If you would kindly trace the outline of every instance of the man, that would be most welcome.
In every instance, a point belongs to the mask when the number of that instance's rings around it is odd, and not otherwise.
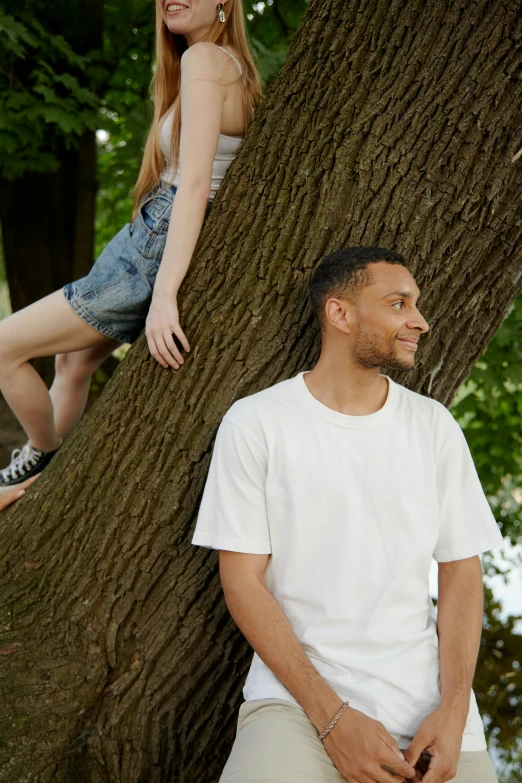
[[[320,359],[313,369],[234,403],[220,424],[193,543],[219,549],[221,579],[229,611],[255,651],[240,710],[236,740],[221,779],[222,783],[397,783],[410,779],[429,783],[494,783],[496,779],[486,748],[482,724],[471,687],[481,635],[483,604],[482,573],[479,553],[503,543],[460,429],[443,405],[405,389],[380,373],[380,368],[413,369],[418,341],[430,328],[417,308],[418,288],[401,255],[377,247],[340,249],[323,260],[312,276],[309,295],[323,333]],[[433,556],[439,565],[438,619],[429,595],[429,573]]]

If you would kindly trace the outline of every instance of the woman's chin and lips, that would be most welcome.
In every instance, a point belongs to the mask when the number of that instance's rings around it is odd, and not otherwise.
[[[183,35],[187,33],[192,33],[201,27],[210,28],[215,20],[216,12],[216,5],[208,0],[200,0],[200,3],[189,2],[161,2],[164,22],[171,33]]]
[[[190,15],[190,8],[187,3],[167,2],[161,2],[163,19],[169,31],[175,34],[183,34],[184,29]]]

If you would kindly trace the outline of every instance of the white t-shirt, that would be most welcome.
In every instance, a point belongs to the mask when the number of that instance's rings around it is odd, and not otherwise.
[[[389,390],[384,407],[369,416],[350,416],[327,407],[310,393],[302,373],[233,404],[219,426],[193,541],[196,545],[255,554],[271,554],[265,574],[266,582],[317,670],[343,700],[382,723],[402,748],[407,746],[423,718],[440,704],[438,641],[435,610],[429,594],[429,576],[432,559],[442,562],[471,557],[501,544],[502,538],[480,484],[468,447],[458,424],[442,404],[405,389],[388,378]],[[270,698],[295,699],[255,653],[243,692],[246,700]],[[463,751],[477,751],[487,747],[473,690],[462,746]]]

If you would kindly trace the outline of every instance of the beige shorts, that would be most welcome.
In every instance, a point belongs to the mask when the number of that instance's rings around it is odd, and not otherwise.
[[[291,703],[280,699],[267,699],[245,702],[240,707],[236,739],[230,756],[220,779],[220,783],[343,783],[343,779],[337,771],[318,737],[317,732],[302,709]],[[473,752],[461,752],[457,773],[451,783],[498,783],[487,750]]]

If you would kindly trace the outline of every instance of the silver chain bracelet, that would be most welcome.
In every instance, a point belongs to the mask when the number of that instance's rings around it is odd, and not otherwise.
[[[321,735],[319,735],[319,739],[322,740],[326,737],[338,721],[342,715],[349,705],[349,701],[345,701],[337,713]]]

